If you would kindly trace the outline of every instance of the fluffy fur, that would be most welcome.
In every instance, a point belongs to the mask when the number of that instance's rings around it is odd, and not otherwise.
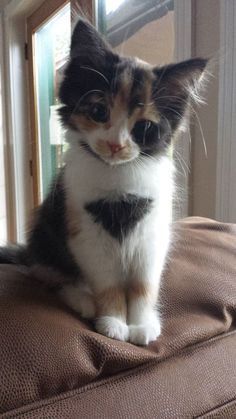
[[[20,251],[24,253],[26,262],[35,272],[53,272],[61,278],[61,296],[68,305],[85,317],[94,319],[97,331],[109,337],[144,346],[159,337],[161,326],[157,306],[161,278],[170,242],[170,227],[172,211],[173,179],[173,165],[169,149],[173,138],[181,125],[191,96],[195,90],[206,66],[206,60],[194,59],[183,63],[170,65],[160,68],[151,66],[137,59],[120,57],[109,48],[92,26],[80,19],[77,24],[72,37],[70,58],[60,90],[60,95],[63,105],[60,111],[63,122],[67,128],[67,137],[70,147],[65,159],[65,168],[56,181],[48,197],[40,208],[26,248]],[[14,259],[11,251],[10,263]]]

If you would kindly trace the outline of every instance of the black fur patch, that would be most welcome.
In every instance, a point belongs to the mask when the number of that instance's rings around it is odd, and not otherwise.
[[[58,271],[66,277],[71,276],[75,278],[79,276],[79,268],[74,259],[67,245],[68,235],[66,219],[66,213],[65,192],[63,186],[63,173],[62,171],[54,183],[49,194],[39,209],[36,218],[36,222],[29,236],[27,249],[31,265],[39,264],[45,267],[49,267],[55,271]]]
[[[208,60],[200,58],[195,58],[176,64],[172,64],[159,68],[155,68],[153,71],[156,77],[153,83],[153,99],[160,114],[168,123],[172,130],[174,132],[183,118],[190,99],[190,95],[189,88],[194,90],[194,86],[206,67]]]
[[[111,86],[115,73],[116,65],[120,60],[117,54],[113,53],[104,40],[90,24],[80,19],[74,30],[72,38],[70,60],[66,69],[63,81],[60,88],[59,94],[61,101],[65,106],[61,107],[59,113],[64,123],[70,125],[70,118],[73,113],[77,114],[79,110],[80,98],[87,94],[88,91],[100,91],[105,95],[111,91]]]
[[[17,245],[12,245],[10,246],[4,247],[0,247],[0,264],[13,264],[26,265],[29,263],[27,255],[27,251],[25,246]]]
[[[133,141],[139,145],[140,149],[140,154],[143,156],[153,156],[158,155],[166,151],[171,141],[172,133],[171,127],[167,119],[162,118],[158,124],[152,124],[150,128],[144,134],[142,126],[140,128],[140,122],[135,125],[131,133],[132,133]],[[141,133],[139,132],[141,129]]]
[[[106,231],[112,236],[121,242],[134,228],[139,221],[150,211],[152,202],[151,199],[139,197],[131,194],[127,194],[119,200],[113,201],[102,199],[90,203],[85,206],[86,211],[91,214],[95,222],[101,224]]]
[[[68,247],[67,241],[68,237],[66,218],[66,213],[65,192],[63,186],[63,170],[58,176],[52,186],[51,190],[43,203],[37,210],[35,223],[28,237],[27,244],[24,246],[17,245],[8,247],[0,247],[0,263],[23,265],[31,268],[32,276],[49,287],[56,287],[61,285],[66,282],[72,282],[78,279],[81,274],[79,268],[74,259]]]

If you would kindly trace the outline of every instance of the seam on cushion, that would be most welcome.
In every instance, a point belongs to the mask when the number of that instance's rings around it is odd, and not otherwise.
[[[232,399],[228,401],[220,405],[219,405],[213,409],[210,410],[206,412],[199,416],[196,416],[195,419],[199,419],[210,418],[214,419],[215,415],[216,415],[219,413],[224,413],[225,409],[232,406],[235,407],[235,413],[236,411],[236,399]],[[209,416],[209,415],[213,415],[214,416]]]
[[[2,418],[13,417],[18,417],[23,414],[36,411],[43,408],[68,399],[76,397],[79,395],[89,391],[91,391],[99,387],[105,386],[108,384],[121,381],[124,379],[132,377],[137,375],[148,367],[155,366],[160,363],[165,362],[173,358],[189,353],[194,352],[195,348],[211,346],[214,342],[233,335],[236,335],[236,330],[232,331],[215,336],[206,341],[199,342],[195,344],[187,346],[179,351],[168,357],[160,359],[162,360],[157,359],[143,363],[137,367],[126,370],[115,375],[104,378],[99,381],[93,382],[86,385],[80,388],[71,390],[53,397],[39,400],[24,406],[19,407],[7,412],[3,413]]]

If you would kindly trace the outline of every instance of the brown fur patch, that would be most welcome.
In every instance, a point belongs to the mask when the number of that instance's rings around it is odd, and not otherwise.
[[[133,80],[132,79],[131,69],[128,66],[123,72],[121,76],[121,83],[119,91],[120,101],[124,108],[125,110],[125,105],[127,106],[128,101],[129,101],[132,85]]]
[[[152,88],[153,76],[151,71],[148,65],[146,65],[145,70],[145,81],[140,85],[132,93],[132,86],[133,80],[130,78],[128,87],[127,82],[121,87],[122,92],[122,96],[123,102],[121,100],[121,104],[124,110],[125,109],[130,113],[129,107],[132,100],[132,96],[139,98],[137,103],[129,117],[128,125],[130,130],[132,129],[135,124],[138,120],[146,119],[158,124],[160,120],[160,116],[154,103],[152,99]],[[126,94],[123,93],[126,89]],[[143,67],[139,65],[138,67]]]
[[[95,149],[97,152],[97,153],[107,157],[110,157],[111,155],[111,151],[107,143],[101,139],[97,141],[95,145]]]
[[[128,292],[128,300],[130,301],[142,298],[148,301],[146,302],[152,303],[156,301],[157,297],[157,292],[150,284],[141,282],[139,281],[134,281],[129,285]]]
[[[119,316],[123,318],[124,319],[126,319],[127,313],[127,307],[125,293],[123,289],[119,287],[111,287],[96,295],[97,312],[96,314],[97,316],[112,315]]]
[[[78,114],[80,115],[73,114],[71,117],[70,122],[75,128],[84,130],[88,132],[92,131],[96,129],[98,125],[96,122],[89,118],[88,118],[83,114]]]
[[[119,92],[115,97],[113,101],[113,102],[110,115],[110,119],[111,125],[114,125],[119,118],[123,115],[125,118],[127,114],[127,102],[124,97],[122,92]]]

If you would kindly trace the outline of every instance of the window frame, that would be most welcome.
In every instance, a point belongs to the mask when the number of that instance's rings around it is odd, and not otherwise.
[[[41,202],[40,193],[40,168],[39,143],[38,120],[38,113],[35,78],[35,54],[34,37],[37,30],[57,13],[66,5],[71,2],[68,0],[46,0],[36,11],[27,18],[27,24],[28,66],[29,94],[30,125],[32,154],[31,162],[32,173],[33,201],[34,207],[38,206]]]

